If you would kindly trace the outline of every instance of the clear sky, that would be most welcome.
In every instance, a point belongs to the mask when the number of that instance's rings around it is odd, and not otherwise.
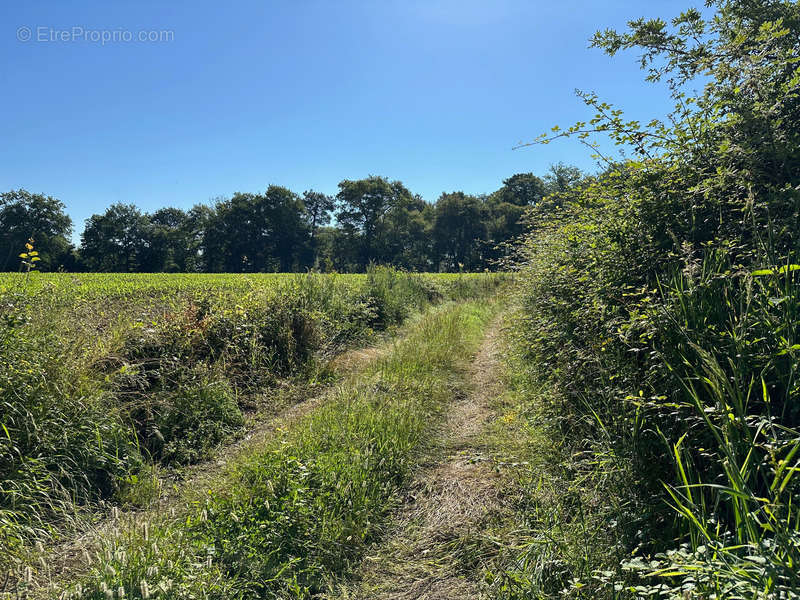
[[[562,161],[592,170],[590,152],[575,140],[512,151],[516,142],[532,139],[555,124],[565,125],[592,116],[574,94],[576,88],[597,92],[604,100],[620,105],[632,119],[665,115],[670,105],[663,88],[645,85],[634,54],[609,58],[586,42],[593,32],[641,16],[672,16],[698,2],[611,0],[514,0],[214,1],[162,0],[44,1],[4,1],[0,8],[0,191],[22,188],[60,198],[75,222],[76,239],[87,217],[115,202],[133,203],[148,212],[166,205],[184,207],[234,193],[262,191],[269,184],[335,193],[338,181],[375,174],[397,179],[432,203],[443,191],[490,192],[516,172],[544,173],[551,163]]]

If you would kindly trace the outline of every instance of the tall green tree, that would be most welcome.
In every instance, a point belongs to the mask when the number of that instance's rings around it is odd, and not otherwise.
[[[358,270],[364,270],[371,261],[386,262],[388,250],[387,228],[388,230],[387,215],[390,211],[405,210],[418,206],[419,202],[400,181],[390,181],[385,177],[372,176],[359,180],[344,180],[339,183],[339,191],[336,197],[339,207],[337,219],[346,236],[357,250],[356,256]]]
[[[187,213],[186,227],[187,231],[186,240],[187,244],[186,267],[186,272],[201,272],[210,270],[207,265],[206,244],[206,234],[209,226],[214,216],[215,212],[213,207],[205,204],[195,204]]]
[[[136,272],[148,268],[150,245],[149,234],[150,220],[134,205],[130,204],[114,203],[102,214],[96,214],[87,219],[85,228],[82,234],[80,254],[82,265],[90,271],[107,272]]]
[[[318,258],[318,250],[317,235],[319,228],[328,225],[330,222],[335,205],[335,201],[331,196],[312,190],[308,190],[303,193],[303,204],[305,208],[306,219],[310,230],[310,242],[312,257],[312,263],[316,265]]]
[[[559,163],[551,165],[547,173],[543,176],[544,190],[546,195],[562,193],[568,192],[581,183],[586,176],[580,168],[560,162]]]
[[[523,207],[532,206],[539,202],[548,192],[545,182],[539,177],[531,173],[519,173],[511,176],[503,181],[503,185],[495,194],[497,201]]]
[[[177,208],[170,207],[160,209],[148,216],[149,223],[146,233],[148,244],[147,260],[142,264],[142,270],[154,272],[191,272],[196,271],[199,260],[199,242],[202,232],[197,230],[199,224],[196,220],[196,208],[189,212]]]
[[[69,269],[73,264],[72,247],[69,239],[72,229],[72,221],[64,211],[65,207],[62,202],[54,198],[40,194],[33,194],[23,189],[0,193],[0,271],[17,271],[20,263],[18,256],[22,253],[29,238],[33,238],[35,248],[41,259],[37,267],[43,271],[57,270],[61,266]]]
[[[411,270],[422,271],[429,271],[433,265],[432,254],[432,234],[433,209],[419,196],[407,197],[403,196],[403,201],[393,204],[386,213],[383,222],[383,235],[382,244],[378,255],[380,262]]]
[[[520,173],[505,179],[501,188],[489,196],[487,200],[487,225],[489,242],[495,248],[500,244],[507,242],[521,235],[526,230],[523,218],[527,208],[537,205],[547,195],[548,191],[546,184],[541,178],[531,173]]]
[[[460,192],[443,193],[437,201],[434,210],[434,218],[432,230],[436,253],[440,268],[447,271],[474,270],[484,267],[484,257],[482,252],[485,247],[487,232],[485,221],[486,213],[485,205],[480,198]]]
[[[488,197],[486,205],[487,246],[486,255],[489,260],[495,263],[508,258],[509,254],[515,252],[516,243],[527,230],[529,221],[527,217],[534,207],[541,213],[548,213],[558,208],[562,202],[561,198],[584,180],[584,174],[579,168],[561,163],[551,165],[547,174],[541,178],[531,173],[516,174],[503,181],[503,186]]]
[[[350,237],[345,234],[341,228],[330,226],[320,228],[317,237],[318,260],[317,267],[324,272],[354,272],[358,270],[358,248],[354,246]]]
[[[299,196],[285,187],[270,185],[263,194],[250,194],[238,193],[228,200],[219,201],[208,224],[204,243],[208,270],[234,272],[286,272],[303,269],[311,266],[310,232],[303,203]]]

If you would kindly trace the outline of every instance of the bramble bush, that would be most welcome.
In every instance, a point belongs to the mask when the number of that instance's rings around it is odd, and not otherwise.
[[[668,123],[624,121],[622,113],[588,93],[582,97],[597,113],[595,118],[539,140],[604,133],[632,151],[632,158],[614,162],[561,197],[533,211],[520,282],[523,322],[517,341],[522,360],[531,367],[531,381],[545,382],[552,391],[544,409],[574,463],[573,479],[583,482],[580,501],[564,511],[599,524],[613,522],[613,535],[565,561],[558,592],[583,597],[797,597],[800,548],[798,501],[800,456],[797,367],[800,317],[800,62],[800,8],[795,2],[718,0],[706,3],[717,11],[710,20],[690,9],[668,23],[660,20],[631,20],[628,33],[598,32],[592,43],[610,53],[639,48],[649,80],[665,80],[677,105]],[[519,597],[536,597],[549,584],[532,574]],[[548,551],[548,544],[531,546],[519,564],[533,564]],[[706,87],[694,98],[684,91],[699,79]],[[602,491],[591,483],[603,479]]]

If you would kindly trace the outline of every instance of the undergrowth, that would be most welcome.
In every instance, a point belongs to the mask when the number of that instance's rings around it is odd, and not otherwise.
[[[324,405],[278,436],[242,457],[187,513],[143,523],[120,524],[118,534],[105,541],[106,547],[92,558],[91,573],[70,588],[67,598],[309,598],[327,589],[333,578],[344,576],[357,566],[366,547],[381,534],[383,522],[394,502],[394,494],[405,481],[424,440],[435,430],[435,425],[459,385],[463,384],[458,374],[470,352],[477,346],[494,309],[490,303],[449,304],[429,312],[415,323],[409,335],[359,377],[344,381]]]
[[[191,280],[175,278],[176,296],[161,282],[157,294],[146,286],[150,276],[140,276],[141,287],[121,287],[120,296],[105,287],[97,294],[80,281],[33,273],[0,293],[0,552],[0,570],[22,563],[33,542],[53,540],[101,503],[147,502],[142,486],[151,464],[174,467],[202,460],[242,427],[245,413],[265,402],[263,392],[284,378],[324,378],[327,361],[343,349],[368,339],[374,331],[394,327],[410,314],[448,297],[489,294],[503,277],[439,278],[376,268],[366,276],[308,275],[285,276],[264,286],[240,277],[229,290],[223,286],[178,288]]]
[[[512,333],[518,401],[533,433],[550,439],[555,452],[548,466],[537,465],[519,479],[524,493],[518,515],[527,532],[519,550],[491,574],[499,596],[509,598],[796,598],[800,596],[800,425],[798,372],[800,312],[800,180],[797,166],[800,155],[797,48],[800,37],[800,8],[795,2],[716,0],[706,3],[717,12],[710,20],[690,9],[670,21],[631,20],[627,32],[599,31],[592,43],[612,54],[624,49],[639,49],[650,80],[665,80],[677,105],[668,123],[624,121],[620,112],[587,93],[582,98],[598,112],[590,124],[578,123],[562,135],[605,133],[632,152],[631,159],[608,161],[606,170],[531,211],[532,231],[522,246],[518,321]],[[699,79],[708,85],[693,98],[686,94]]]

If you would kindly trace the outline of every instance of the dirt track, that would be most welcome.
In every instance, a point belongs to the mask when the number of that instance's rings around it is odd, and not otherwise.
[[[331,597],[340,599],[451,600],[479,598],[481,594],[481,582],[474,579],[482,573],[480,566],[485,548],[479,538],[485,524],[503,513],[499,477],[493,468],[481,435],[493,417],[492,401],[502,389],[499,378],[500,359],[499,350],[500,320],[496,320],[490,328],[482,345],[469,367],[469,393],[455,400],[427,461],[422,465],[407,492],[386,540],[364,559],[359,580]]]

